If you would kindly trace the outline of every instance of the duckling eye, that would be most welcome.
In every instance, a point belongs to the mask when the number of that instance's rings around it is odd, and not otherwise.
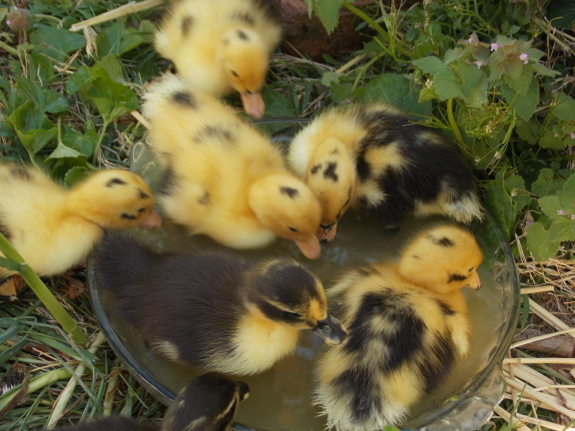
[[[145,212],[145,208],[141,208],[137,210],[139,214],[140,213],[141,214],[144,210]]]
[[[246,90],[246,92],[248,95],[252,95],[254,93],[252,91],[248,90]]]
[[[284,311],[284,313],[288,316],[293,318],[300,319],[302,318],[302,315],[298,313]]]
[[[232,75],[239,78],[239,75],[233,70],[231,70]]]
[[[471,272],[475,269],[472,267],[468,269],[468,272]]]
[[[288,227],[289,230],[293,232],[298,232],[298,230],[290,226],[291,227]]]

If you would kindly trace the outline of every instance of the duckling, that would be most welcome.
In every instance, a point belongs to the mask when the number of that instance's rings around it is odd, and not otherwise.
[[[211,431],[224,431],[233,422],[239,403],[249,397],[249,387],[243,382],[234,382],[223,374],[215,372],[210,372],[201,375],[190,381],[179,394],[169,407],[161,424],[151,423],[140,423],[132,417],[114,416],[100,419],[76,426],[60,428],[60,431]]]
[[[246,112],[254,118],[260,118],[264,111],[264,103],[260,93],[267,72],[270,53],[280,41],[281,29],[279,14],[272,2],[257,0],[181,0],[172,3],[156,34],[155,43],[156,50],[164,57],[172,61],[178,73],[196,89],[207,92],[218,97],[235,91],[239,92]]]
[[[175,223],[186,226],[195,234],[204,234],[229,247],[242,249],[266,246],[279,236],[295,241],[304,255],[312,260],[320,256],[321,247],[315,234],[319,227],[320,207],[316,198],[309,188],[286,169],[281,153],[272,143],[249,125],[237,118],[232,109],[206,93],[192,90],[186,82],[174,75],[167,75],[150,85],[144,99],[143,112],[151,124],[149,138],[153,152],[166,170],[159,192],[158,200],[166,215]]]
[[[153,252],[133,238],[117,235],[107,235],[95,250],[96,281],[100,289],[110,292],[114,302],[113,308],[119,317],[140,330],[150,349],[174,361],[189,366],[238,375],[259,373],[269,368],[278,360],[294,351],[301,329],[311,329],[328,343],[340,343],[346,334],[340,323],[328,314],[326,299],[322,284],[317,278],[291,259],[274,259],[251,266],[237,257],[218,254],[191,255]]]
[[[198,376],[185,386],[167,410],[162,427],[162,431],[223,431],[227,429],[234,419],[239,403],[249,397],[249,386],[243,382],[238,381],[234,382],[223,374],[215,372],[210,372]]]
[[[452,225],[439,225],[423,231],[404,248],[397,262],[387,261],[347,273],[328,293],[329,298],[339,301],[334,313],[348,329],[348,336],[342,344],[333,347],[320,355],[317,364],[317,384],[315,402],[327,415],[328,427],[352,431],[382,429],[385,425],[396,425],[404,420],[410,409],[423,395],[436,389],[450,372],[456,361],[466,355],[469,349],[470,324],[468,320],[466,302],[461,289],[465,286],[475,289],[481,287],[477,269],[484,257],[473,235],[465,229]]]
[[[67,270],[84,257],[103,234],[104,229],[127,229],[138,226],[149,228],[161,225],[161,217],[153,210],[154,200],[149,188],[140,176],[124,170],[106,170],[97,172],[69,190],[63,188],[38,169],[12,164],[0,164],[0,231],[9,241],[36,273],[42,276],[59,274]],[[0,267],[0,284],[15,272]],[[3,292],[2,296],[11,296],[16,292]]]
[[[390,106],[382,104],[365,104],[339,108],[332,108],[315,119],[295,136],[290,146],[288,160],[295,173],[300,176],[318,197],[322,208],[322,218],[318,236],[320,240],[330,241],[336,236],[337,222],[350,206],[357,205],[367,210],[385,229],[396,229],[405,213],[413,213],[417,216],[425,216],[433,214],[445,214],[460,222],[469,223],[473,218],[482,219],[482,210],[473,186],[473,176],[456,148],[450,145],[442,135],[429,128],[409,122],[407,116]]]

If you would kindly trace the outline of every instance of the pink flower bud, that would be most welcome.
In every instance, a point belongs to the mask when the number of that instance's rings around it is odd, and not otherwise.
[[[495,43],[492,43],[490,47],[490,50],[493,51],[497,51],[497,50],[499,47],[499,45]]]
[[[32,21],[32,17],[27,9],[15,7],[11,7],[7,15],[6,24],[13,30],[25,30],[29,29]]]
[[[528,64],[529,60],[528,62],[528,55],[526,53],[522,53],[519,57],[524,63],[524,64]]]
[[[566,215],[568,214],[564,211],[566,210],[561,209],[557,211],[558,215]]]

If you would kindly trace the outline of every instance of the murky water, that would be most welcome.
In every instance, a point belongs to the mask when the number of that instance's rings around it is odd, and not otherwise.
[[[324,429],[325,421],[311,405],[313,378],[313,358],[322,344],[321,339],[309,331],[303,331],[295,354],[276,363],[273,368],[259,375],[240,378],[251,387],[250,397],[241,404],[236,421],[249,427],[272,431],[318,431]],[[496,250],[498,245],[493,239],[494,225],[488,221],[487,225],[474,227],[479,236],[486,239],[483,246],[486,258],[479,271],[483,287],[478,291],[465,290],[473,329],[470,354],[458,364],[439,390],[422,400],[412,411],[413,417],[435,408],[451,397],[455,396],[474,378],[488,366],[486,358],[502,339],[502,330],[511,316],[504,314],[509,306],[502,307],[509,299],[511,291],[518,288],[500,277],[502,254]],[[394,256],[405,240],[430,223],[442,219],[438,217],[422,221],[408,218],[397,233],[382,232],[375,223],[348,211],[340,223],[337,237],[332,243],[322,246],[322,256],[316,261],[305,260],[293,242],[281,239],[265,249],[235,252],[247,259],[280,256],[289,256],[298,260],[308,269],[318,275],[327,290],[346,269]],[[98,309],[98,299],[102,301],[105,316],[120,339],[119,353],[131,356],[132,366],[143,370],[165,394],[175,394],[195,375],[193,371],[165,360],[147,349],[136,330],[109,313],[109,298],[104,295],[98,298],[97,286],[92,285],[94,305]],[[189,236],[183,228],[166,224],[161,229],[146,231],[135,230],[134,234],[159,250],[180,250],[215,251],[225,249],[205,236]],[[145,174],[155,188],[156,167],[149,164],[149,155],[144,154],[135,169]]]

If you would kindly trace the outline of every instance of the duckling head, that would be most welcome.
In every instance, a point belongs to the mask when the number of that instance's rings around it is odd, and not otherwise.
[[[239,92],[246,112],[252,117],[257,119],[262,117],[265,107],[260,91],[264,83],[268,67],[269,56],[268,51],[260,36],[254,31],[244,28],[234,28],[224,34],[219,52],[219,58],[229,85]]]
[[[302,252],[307,258],[314,259],[319,257],[321,250],[318,239],[315,235],[319,225],[320,217],[320,207],[316,198],[306,185],[295,177],[285,174],[272,174],[264,177],[255,182],[250,189],[249,203],[260,223],[278,235],[285,238],[295,241]]]
[[[323,338],[327,344],[340,344],[345,338],[347,333],[340,321],[327,313],[327,300],[323,286],[318,278],[303,268],[295,261],[291,259],[274,259],[256,267],[249,275],[246,287],[246,298],[247,302],[257,307],[266,318],[277,323],[282,323],[298,329],[310,329]]]
[[[317,235],[320,240],[332,241],[336,234],[338,221],[351,204],[355,191],[356,174],[354,163],[343,144],[335,138],[329,138],[316,149],[309,162],[306,174],[306,183],[319,200],[321,208],[321,220]]]
[[[405,247],[400,256],[397,268],[401,276],[408,281],[438,293],[448,293],[466,287],[476,290],[480,288],[481,284],[477,270],[483,259],[483,254],[474,236],[468,231],[454,225],[442,225],[425,230],[417,236]]]
[[[128,229],[138,226],[144,228],[153,228],[161,225],[162,219],[154,209],[154,199],[146,182],[139,176],[129,171],[112,169],[113,170],[104,170],[92,175],[72,189],[68,201],[68,211],[93,222],[104,229]]]
[[[178,395],[167,411],[163,423],[162,431],[178,431],[182,430],[195,431],[214,431],[225,430],[232,422],[238,408],[238,404],[249,396],[249,387],[244,382],[233,381],[221,373],[215,372],[208,372],[197,377],[190,381]]]

